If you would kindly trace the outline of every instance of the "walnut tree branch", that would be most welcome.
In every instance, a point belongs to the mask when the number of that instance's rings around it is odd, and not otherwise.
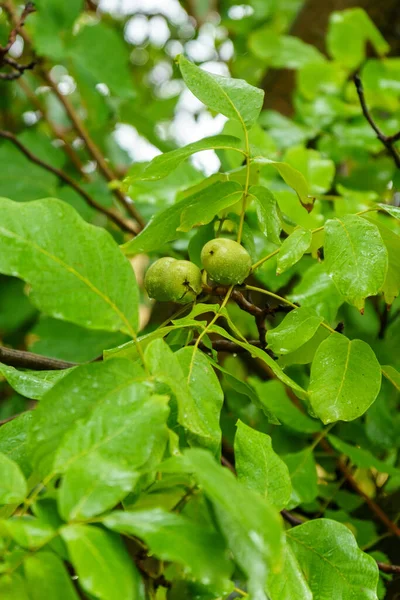
[[[0,138],[6,139],[13,143],[30,161],[55,175],[66,184],[74,189],[85,201],[88,204],[98,211],[104,214],[122,229],[130,233],[135,233],[134,227],[120,215],[112,210],[104,207],[91,197],[79,184],[63,171],[45,162],[35,155],[25,146],[20,141],[14,134],[8,131],[0,130]]]
[[[36,370],[61,370],[77,366],[77,363],[52,358],[25,351],[7,348],[0,345],[0,363],[17,368],[22,368]]]
[[[111,182],[117,179],[116,175],[100,149],[94,141],[82,120],[80,118],[69,98],[61,93],[56,82],[52,78],[49,71],[46,67],[42,58],[38,56],[38,61],[40,64],[39,73],[42,78],[55,94],[65,110],[72,124],[84,142],[89,152],[98,165],[99,169],[107,180]],[[116,188],[111,191],[118,201],[125,209],[137,222],[139,231],[144,228],[145,223],[142,217],[136,208],[126,197],[120,189]],[[16,27],[19,22],[17,14],[10,0],[6,0],[1,4]],[[26,43],[33,49],[32,41],[29,35],[25,31],[21,30],[21,35]]]
[[[26,70],[33,69],[37,61],[32,61],[26,65],[22,65],[12,58],[7,55],[13,44],[15,43],[17,35],[21,30],[29,14],[36,11],[33,2],[28,2],[25,6],[19,18],[13,19],[14,23],[14,28],[9,32],[8,40],[5,46],[0,45],[0,68],[5,65],[10,66],[13,70],[7,73],[0,73],[0,80],[6,80],[11,81],[20,78]],[[0,6],[7,10],[6,3],[1,3]]]
[[[371,127],[375,132],[378,138],[386,148],[391,155],[397,167],[400,168],[400,156],[393,144],[400,139],[400,132],[390,136],[384,134],[374,120],[370,112],[366,103],[362,81],[359,75],[355,74],[353,78],[357,93],[364,117],[366,118]]]

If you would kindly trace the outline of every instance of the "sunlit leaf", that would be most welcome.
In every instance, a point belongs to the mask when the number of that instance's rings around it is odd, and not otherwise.
[[[210,73],[196,66],[181,55],[179,59],[179,64],[182,75],[187,86],[200,100],[210,108],[221,113],[227,117],[241,122],[243,127],[250,128],[255,122],[260,112],[263,102],[264,92],[258,88],[253,87],[243,80],[237,79],[233,79]]]
[[[66,543],[71,557],[71,561],[79,577],[79,583],[83,590],[93,595],[100,600],[145,600],[144,588],[139,574],[124,545],[118,535],[103,530],[99,528],[85,525],[68,525],[61,530],[61,536]]]
[[[291,491],[291,482],[287,466],[279,456],[273,451],[271,437],[246,425],[239,420],[235,437],[235,463],[239,480],[245,485],[263,495],[273,505],[280,509],[284,508],[290,499]]]
[[[22,278],[32,286],[31,301],[46,314],[91,328],[133,333],[138,325],[138,290],[133,270],[118,248],[111,236],[104,230],[88,224],[80,218],[73,208],[60,200],[48,199],[23,204],[0,198],[0,209],[2,216],[0,228],[0,272]],[[63,228],[60,236],[60,222]]]
[[[345,600],[363,599],[368,600],[376,600],[376,588],[378,580],[378,569],[374,559],[361,551],[358,547],[353,535],[348,527],[328,519],[316,519],[294,528],[287,532],[288,541],[310,587],[314,600],[324,600],[328,597],[334,595]]]
[[[283,242],[277,258],[277,274],[281,274],[301,259],[304,254],[310,247],[312,239],[312,234],[310,230],[305,229],[302,227],[297,227]]]
[[[381,384],[381,368],[371,347],[365,342],[361,340],[350,340],[343,335],[334,333],[321,343],[315,355],[311,368],[310,385],[309,390],[311,407],[316,414],[325,424],[339,420],[350,421],[362,415],[375,400],[379,392]]]
[[[361,310],[363,310],[365,298],[378,293],[384,283],[388,266],[388,258],[387,251],[377,227],[365,219],[355,215],[347,215],[342,218],[328,220],[325,225],[325,243],[324,250],[326,270],[345,299]]]
[[[323,319],[308,309],[304,308],[297,308],[289,313],[276,328],[267,330],[267,340],[269,348],[276,354],[287,354],[297,349],[311,339],[316,332]]]

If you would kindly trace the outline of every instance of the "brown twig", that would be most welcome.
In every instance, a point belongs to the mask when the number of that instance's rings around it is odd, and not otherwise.
[[[63,144],[63,149],[80,174],[86,181],[90,181],[90,176],[83,170],[83,164],[78,155],[61,129],[55,125],[51,119],[50,119],[46,109],[37,96],[30,87],[24,78],[18,79],[18,84],[32,103],[41,114],[43,118],[49,126],[49,128],[55,137],[62,140]]]
[[[397,167],[400,168],[400,156],[393,144],[400,139],[400,132],[390,136],[384,134],[374,120],[370,112],[366,103],[362,81],[359,75],[355,73],[353,79],[356,89],[363,114],[372,128],[375,132],[378,138],[386,148],[391,155]]]
[[[30,411],[32,409],[29,409],[29,410],[21,412],[22,413],[15,414],[9,417],[0,420],[0,426],[1,426],[10,422],[14,420],[20,416]]]
[[[77,363],[52,358],[25,351],[7,348],[0,345],[0,362],[6,365],[15,367],[16,368],[23,368],[35,370],[58,370],[65,369],[77,366]]]
[[[400,565],[395,565],[384,563],[377,561],[377,565],[380,571],[390,574],[400,574]]]
[[[15,42],[17,35],[21,30],[29,14],[35,11],[34,5],[32,2],[28,2],[25,6],[19,18],[13,19],[14,25],[13,29],[10,31],[8,40],[5,46],[0,46],[0,68],[5,65],[11,67],[14,71],[7,73],[0,73],[0,79],[11,81],[20,78],[26,70],[32,69],[35,65],[37,61],[32,61],[26,65],[22,65],[12,58],[7,55],[10,49]],[[7,3],[2,3],[1,6],[8,10]]]
[[[64,107],[70,119],[78,133],[85,143],[90,153],[98,165],[100,170],[109,182],[115,181],[117,178],[98,146],[94,142],[84,124],[77,114],[72,104],[67,97],[60,93],[57,85],[52,79],[49,72],[45,69],[41,68],[40,72],[43,78],[56,95],[59,100]],[[137,222],[140,230],[144,228],[145,222],[133,204],[129,202],[120,189],[116,188],[111,191],[120,203]]]
[[[14,144],[30,161],[34,163],[55,175],[65,183],[71,187],[92,207],[105,215],[122,229],[130,233],[135,233],[135,230],[130,223],[117,213],[104,207],[91,197],[79,184],[63,171],[45,162],[35,155],[23,145],[13,133],[6,131],[0,130],[0,137],[8,140]]]
[[[103,155],[101,151],[90,135],[85,125],[78,115],[69,99],[61,93],[56,83],[52,78],[49,72],[44,66],[41,61],[39,73],[43,79],[52,90],[64,108],[71,122],[84,142],[91,155],[98,165],[100,170],[108,181],[111,182],[117,179],[111,167]],[[119,188],[112,189],[114,195],[127,212],[137,221],[139,231],[145,226],[145,222],[136,208],[126,197]],[[7,12],[15,25],[18,23],[18,18],[12,5],[8,0],[3,3],[4,8]],[[21,31],[21,34],[26,43],[32,47],[32,41],[25,31]]]
[[[266,307],[262,308],[253,303],[250,299],[246,298],[242,292],[236,288],[231,292],[231,299],[244,311],[254,316],[259,335],[259,342],[258,346],[264,349],[266,345],[266,333],[265,320],[267,315],[282,311],[286,312],[292,308],[289,306],[277,306],[275,307],[267,305]],[[225,297],[228,287],[224,286],[218,286],[214,287],[208,286],[203,286],[204,291],[209,294],[219,297]],[[253,341],[252,345],[256,345]]]

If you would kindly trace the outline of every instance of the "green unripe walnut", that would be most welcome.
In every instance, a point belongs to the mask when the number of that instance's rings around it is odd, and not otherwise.
[[[198,267],[189,261],[181,260],[177,260],[169,257],[165,257],[156,261],[148,270],[145,277],[145,287],[149,296],[154,299],[160,301],[171,301],[184,304],[193,301],[200,292],[202,288],[201,273]]]
[[[230,239],[222,238],[217,238],[208,242],[203,248],[201,254],[201,260],[203,266],[211,278],[217,283],[227,285],[242,284],[250,272],[252,263],[251,258],[246,249],[237,242]]]

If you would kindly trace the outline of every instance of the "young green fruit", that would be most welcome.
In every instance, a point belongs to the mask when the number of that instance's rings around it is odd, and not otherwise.
[[[202,265],[213,280],[219,284],[228,285],[241,284],[250,273],[252,262],[250,256],[243,246],[237,242],[230,239],[222,238],[218,238],[208,242],[203,248],[201,254]]]
[[[184,304],[193,301],[200,292],[202,288],[201,273],[198,267],[189,261],[181,260],[177,260],[169,257],[165,257],[156,261],[147,271],[144,282],[147,292],[150,297],[159,301],[171,301]]]

